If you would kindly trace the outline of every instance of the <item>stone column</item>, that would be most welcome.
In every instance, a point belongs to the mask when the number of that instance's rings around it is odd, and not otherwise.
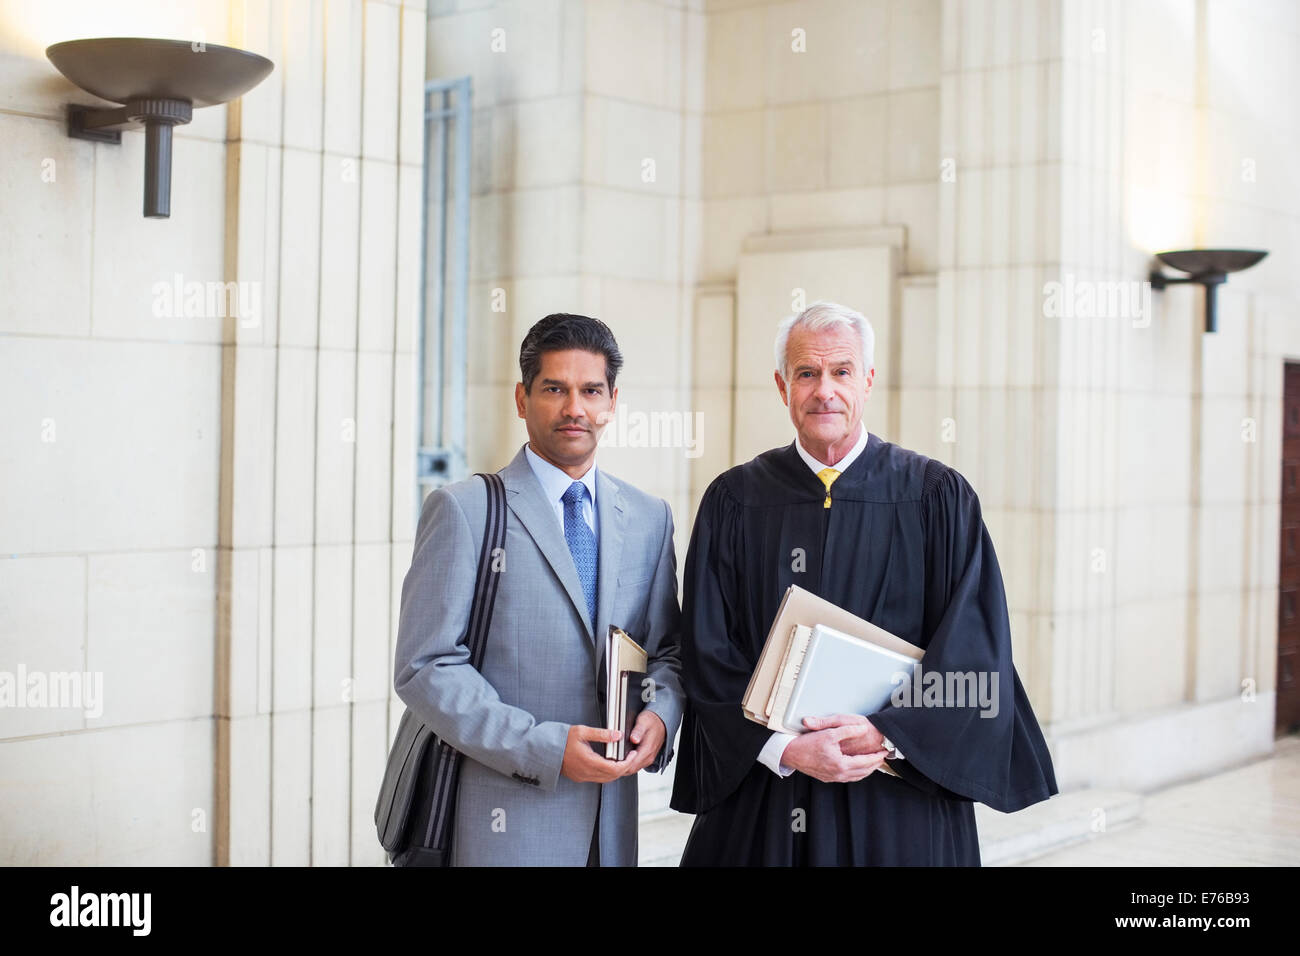
[[[277,71],[229,113],[226,279],[260,287],[262,312],[258,323],[228,322],[223,364],[221,515],[221,601],[218,635],[218,864],[354,864],[383,862],[371,816],[398,707],[390,686],[396,608],[413,540],[412,342],[418,313],[425,4],[370,0],[237,0],[232,6],[234,43],[270,55]]]

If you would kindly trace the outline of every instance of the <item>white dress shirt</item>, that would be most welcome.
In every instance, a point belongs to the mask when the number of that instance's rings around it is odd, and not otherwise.
[[[564,506],[563,497],[576,479],[586,487],[588,494],[583,497],[582,515],[599,543],[599,533],[595,507],[596,493],[596,467],[594,463],[581,478],[575,479],[556,466],[537,455],[530,446],[525,445],[526,457],[551,506],[563,537],[564,531]]]
[[[831,466],[842,474],[857,459],[869,442],[869,431],[863,426],[857,441],[852,449],[833,465],[828,465],[818,460],[802,446],[796,436],[795,445],[796,449],[802,459],[815,474]],[[794,770],[779,761],[787,746],[796,736],[775,731],[766,743],[758,756],[758,761],[782,777],[790,775]],[[891,759],[903,759],[902,754],[895,749],[889,740],[885,738],[883,746],[887,750],[893,751],[890,755]]]

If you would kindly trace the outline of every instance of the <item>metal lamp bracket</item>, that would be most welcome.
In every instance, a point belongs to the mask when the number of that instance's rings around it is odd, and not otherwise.
[[[172,130],[174,126],[190,123],[192,116],[192,105],[188,100],[159,98],[131,99],[121,107],[99,109],[70,104],[68,114],[68,133],[70,137],[100,142],[121,144],[121,129],[144,126],[146,137],[144,216],[151,218],[169,217],[172,157]]]

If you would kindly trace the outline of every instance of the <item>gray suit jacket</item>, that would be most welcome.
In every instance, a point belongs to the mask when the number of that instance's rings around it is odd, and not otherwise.
[[[423,503],[411,566],[404,580],[395,661],[395,690],[403,702],[438,735],[464,754],[455,813],[452,865],[585,865],[597,825],[601,865],[637,865],[637,778],[631,775],[607,784],[574,782],[560,773],[570,725],[605,725],[597,694],[604,666],[601,636],[612,622],[646,647],[655,699],[645,705],[664,721],[668,737],[652,769],[661,772],[670,760],[682,709],[678,639],[679,620],[672,517],[668,504],[598,470],[596,502],[599,540],[595,634],[586,618],[586,601],[562,528],[521,448],[502,473],[508,508],[504,563],[481,673],[470,665],[464,644],[486,516],[486,488],[477,476],[436,489]]]

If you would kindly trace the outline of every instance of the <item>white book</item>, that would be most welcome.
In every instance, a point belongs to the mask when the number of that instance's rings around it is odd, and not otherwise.
[[[855,714],[867,716],[886,708],[894,691],[901,683],[910,682],[917,661],[911,657],[824,625],[817,625],[811,629],[787,705],[783,711],[777,711],[786,727],[800,728],[805,717],[819,717],[837,714]]]

